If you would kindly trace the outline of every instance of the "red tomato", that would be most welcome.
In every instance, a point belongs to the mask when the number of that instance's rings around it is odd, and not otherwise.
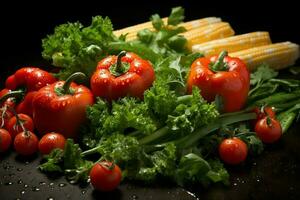
[[[4,101],[3,103],[3,100],[0,104],[1,107],[5,105],[10,107],[14,107],[15,105],[15,98],[11,97],[13,98],[9,98]],[[4,98],[2,97],[4,96],[11,92],[12,91],[6,88],[5,88],[1,90],[0,93],[0,98]]]
[[[268,117],[264,117],[266,118],[261,119],[256,123],[255,127],[255,131],[258,137],[265,143],[272,143],[276,141],[281,137],[282,133],[282,129],[280,123],[280,122],[273,118]]]
[[[8,122],[6,126],[6,128],[13,138],[19,133],[24,131],[20,125],[18,123],[17,125],[17,120],[16,116],[13,116]],[[31,117],[25,114],[18,114],[18,116],[21,121],[21,123],[23,123],[24,128],[29,131],[33,131],[34,130],[34,126],[33,121]]]
[[[219,154],[221,158],[225,163],[233,165],[238,164],[244,161],[245,161],[246,158],[248,153],[248,148],[245,142],[244,143],[241,139],[234,137],[235,138],[224,139],[219,146]]]
[[[39,149],[42,154],[49,154],[53,149],[57,148],[64,149],[65,141],[66,141],[64,136],[58,133],[53,132],[45,134],[40,140],[39,143]]]
[[[255,121],[257,121],[267,116],[268,116],[272,118],[276,118],[274,117],[276,116],[274,107],[270,107],[266,106],[268,107],[263,107],[263,110],[257,107],[256,106],[253,110],[256,114],[257,116],[257,120]]]
[[[120,183],[122,177],[120,168],[115,164],[114,165],[110,162],[104,161],[103,162],[97,163],[93,166],[90,172],[90,179],[92,184],[95,189],[102,191],[111,191],[115,189]]]
[[[0,131],[0,152],[5,152],[10,146],[12,141],[11,136],[7,130],[1,128]]]
[[[34,154],[38,149],[38,139],[36,135],[30,131],[27,131],[27,133],[25,132],[21,132],[18,134],[16,136],[14,140],[14,147],[17,153],[25,156]]]

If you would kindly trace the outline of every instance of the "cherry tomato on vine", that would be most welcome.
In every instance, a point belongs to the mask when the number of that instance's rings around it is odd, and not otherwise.
[[[275,110],[275,109],[276,108],[267,106],[265,107],[260,108],[256,107],[252,110],[256,113],[257,117],[256,121],[257,121],[264,118],[264,117],[268,116],[272,118],[275,118],[276,115]]]
[[[34,126],[33,121],[31,117],[25,114],[18,114],[17,117],[15,116],[10,119],[6,125],[6,128],[13,138],[19,133],[25,131],[20,124],[21,123],[22,123],[25,129],[29,131],[33,131],[34,130]],[[19,119],[19,124],[17,119],[17,118]]]
[[[18,154],[26,156],[34,154],[38,149],[38,142],[39,142],[37,137],[33,132],[29,131],[23,131],[16,135],[15,139],[14,140],[14,147],[16,151]]]
[[[225,139],[223,140],[219,146],[219,154],[221,158],[225,163],[233,165],[238,164],[244,161],[245,161],[246,158],[248,153],[248,148],[245,142],[244,143],[241,139],[234,137],[233,138]]]
[[[280,123],[280,122],[273,118],[269,117],[264,117],[266,118],[261,119],[256,123],[255,127],[255,131],[258,137],[265,143],[272,143],[276,141],[281,137],[282,133],[282,129]]]
[[[45,134],[40,140],[39,143],[39,151],[43,154],[49,154],[53,149],[57,148],[64,149],[65,143],[66,140],[64,136],[58,133],[53,132]]]
[[[4,152],[9,149],[10,146],[12,141],[11,136],[7,130],[1,128],[0,131],[0,152]]]
[[[0,127],[5,127],[5,126],[8,122],[13,116],[13,113],[8,110],[4,107],[0,108]]]
[[[117,165],[107,161],[102,161],[104,162],[99,162],[95,164],[92,168],[90,172],[90,179],[92,184],[95,189],[102,191],[111,191],[115,189],[120,183],[122,177],[120,168]]]

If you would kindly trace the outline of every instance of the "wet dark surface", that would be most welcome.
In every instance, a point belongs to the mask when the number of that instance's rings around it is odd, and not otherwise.
[[[248,199],[300,199],[300,155],[299,151],[300,137],[300,123],[294,125],[283,137],[279,143],[267,147],[263,154],[258,157],[249,159],[244,165],[233,168],[228,168],[231,175],[231,185],[227,187],[216,185],[206,189],[201,187],[195,187],[192,189],[184,189],[173,186],[167,185],[144,186],[127,183],[122,184],[116,191],[109,193],[102,193],[94,191],[90,185],[82,186],[69,184],[63,177],[48,177],[44,174],[40,173],[37,167],[41,159],[39,155],[28,158],[24,158],[17,156],[15,152],[11,151],[0,156],[0,194],[1,200],[18,199],[117,199],[208,199],[216,200],[229,199],[239,200]]]

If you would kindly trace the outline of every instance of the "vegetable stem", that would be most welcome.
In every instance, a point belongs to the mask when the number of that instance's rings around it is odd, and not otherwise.
[[[196,131],[180,139],[175,142],[176,144],[179,148],[187,148],[191,146],[200,139],[212,132],[224,126],[235,123],[243,121],[251,120],[256,118],[256,114],[254,113],[242,113],[244,114],[231,115],[224,117],[222,117],[213,122],[206,126],[204,126]]]
[[[228,54],[228,52],[226,51],[222,51],[219,55],[219,56],[216,62],[211,66],[211,70],[216,72],[219,71],[226,71],[228,70],[228,66],[227,65],[224,61],[224,59]]]
[[[14,98],[18,97],[22,97],[24,95],[24,91],[20,90],[15,90],[17,91],[11,91],[4,95],[0,98],[0,104],[7,100],[9,98],[15,97]]]
[[[185,96],[181,96],[177,98],[177,103],[180,104],[181,103],[185,103],[191,100],[193,96],[191,95],[183,95]]]
[[[300,90],[298,90],[291,93],[277,93],[268,97],[264,98],[254,102],[254,103],[250,105],[254,106],[252,105],[259,105],[257,106],[264,105],[273,105],[277,103],[286,102],[288,102],[297,98],[297,99],[300,98]]]
[[[125,56],[127,52],[126,51],[122,51],[118,54],[117,58],[116,71],[120,73],[124,72],[122,70],[122,60],[121,62],[122,57],[124,57]]]
[[[84,73],[80,72],[76,72],[69,76],[63,85],[62,90],[63,88],[63,93],[66,94],[72,94],[72,91],[70,90],[70,86],[73,81],[79,79],[85,79],[86,77],[86,75]]]
[[[167,126],[164,127],[158,130],[152,134],[143,138],[140,140],[139,141],[140,144],[148,144],[154,141],[168,133],[168,129]]]
[[[85,156],[93,154],[97,152],[98,152],[99,146],[97,146],[93,148],[82,152],[81,155],[81,156]]]

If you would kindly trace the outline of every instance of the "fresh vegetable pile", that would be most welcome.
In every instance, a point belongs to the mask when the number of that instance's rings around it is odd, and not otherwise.
[[[140,30],[134,40],[127,40],[125,35],[116,36],[109,18],[94,17],[90,26],[86,27],[79,23],[68,23],[56,27],[54,33],[43,40],[43,57],[62,69],[55,75],[34,67],[24,67],[6,79],[6,88],[0,92],[1,115],[0,122],[0,152],[7,151],[12,142],[17,153],[26,156],[39,151],[45,155],[39,169],[45,173],[61,173],[72,183],[89,180],[96,189],[106,191],[114,190],[122,181],[131,180],[149,184],[159,180],[171,181],[181,186],[196,184],[207,185],[218,182],[229,184],[229,175],[223,163],[230,165],[237,165],[245,161],[248,156],[255,156],[261,153],[265,145],[278,141],[298,117],[300,109],[300,80],[278,78],[278,72],[272,69],[272,65],[262,63],[252,74],[243,59],[231,56],[230,52],[222,51],[215,56],[207,57],[198,52],[191,52],[189,48],[190,42],[182,35],[187,29],[181,25],[184,18],[184,10],[179,7],[173,9],[167,21],[156,14],[151,17],[153,28]]]

